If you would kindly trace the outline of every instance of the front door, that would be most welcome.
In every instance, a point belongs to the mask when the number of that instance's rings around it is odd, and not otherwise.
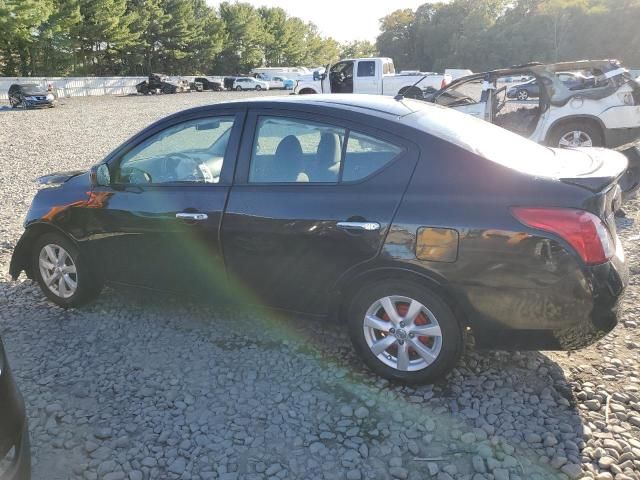
[[[246,293],[248,301],[309,313],[327,313],[329,294],[340,277],[351,268],[376,257],[417,160],[417,150],[411,144],[388,132],[386,122],[377,128],[311,113],[257,111],[249,114],[241,148],[235,182],[231,190],[222,228],[225,261],[229,277],[237,282],[236,291]]]
[[[219,242],[219,229],[231,182],[243,114],[231,111],[214,115],[200,114],[196,118],[177,120],[158,131],[154,131],[109,164],[112,182],[109,187],[96,187],[96,193],[106,198],[100,207],[87,210],[94,233],[90,244],[93,249],[92,257],[98,259],[109,280],[129,284],[174,291],[185,290],[193,292],[210,291],[225,283],[225,278]]]
[[[437,93],[434,102],[439,105],[449,107],[487,121],[491,121],[491,105],[489,101],[488,102],[491,88],[491,83],[481,78],[474,78],[465,82],[459,83],[455,83]]]

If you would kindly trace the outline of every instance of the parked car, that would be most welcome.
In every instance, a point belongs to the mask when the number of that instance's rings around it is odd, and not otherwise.
[[[264,77],[258,79],[265,81],[269,84],[269,89],[273,89],[292,90],[295,84],[293,80],[280,76],[272,76],[269,80],[265,80]]]
[[[451,80],[451,76],[434,74],[420,75],[396,75],[393,60],[389,58],[360,58],[343,60],[333,65],[328,65],[326,70],[330,73],[314,73],[314,77],[299,80],[294,89],[295,94],[344,93],[360,93],[391,96],[402,95],[408,98],[422,99],[426,93],[438,90],[446,86]]]
[[[255,99],[209,105],[173,114],[136,134],[90,170],[60,174],[40,180],[46,187],[36,193],[11,260],[10,273],[15,279],[23,271],[36,280],[47,298],[64,307],[77,306],[97,296],[104,281],[179,292],[208,299],[225,292],[242,303],[259,300],[263,305],[312,314],[340,316],[356,350],[370,368],[387,379],[423,383],[441,377],[455,365],[463,348],[463,334],[470,327],[478,347],[504,349],[576,349],[596,341],[616,326],[619,301],[629,277],[613,215],[621,200],[617,180],[628,165],[623,155],[606,149],[553,150],[468,115],[419,101],[367,95],[321,95]]]
[[[178,92],[178,90],[183,88],[183,86],[171,81],[165,74],[150,74],[147,80],[136,85],[136,91],[141,94],[157,93],[170,94],[174,94]]]
[[[55,104],[55,99],[54,95],[36,84],[13,84],[9,87],[8,94],[9,102],[12,108],[30,108],[53,107]]]
[[[12,375],[1,339],[0,340],[0,478],[4,480],[29,480],[31,476],[31,458],[28,425],[23,398],[16,385]]]
[[[234,80],[233,89],[238,91],[247,90],[254,90],[258,91],[263,90],[269,90],[269,83],[265,81],[259,80],[255,78],[249,77],[239,77]]]
[[[208,79],[207,77],[195,77],[193,84],[201,83],[203,91],[221,91],[223,88],[221,83],[217,81]]]
[[[595,85],[595,77],[591,76],[586,76],[578,72],[559,72],[555,74],[565,86],[571,90],[579,90],[587,88],[593,88]],[[522,84],[512,87],[507,90],[507,97],[522,100],[526,100],[530,98],[539,98],[540,95],[539,80],[535,77]]]
[[[528,124],[524,134],[534,141],[556,147],[576,147],[597,146],[625,150],[640,140],[640,86],[616,60],[567,62],[545,65],[535,64],[475,74],[455,81],[428,98],[434,103],[450,107],[492,122],[508,129],[517,127],[521,131],[523,120]],[[542,86],[538,108],[534,110],[503,111],[508,95],[506,86],[498,87],[497,79],[524,73],[533,77],[532,82]],[[558,72],[591,71],[594,78],[592,87],[578,90],[572,88],[563,82]]]

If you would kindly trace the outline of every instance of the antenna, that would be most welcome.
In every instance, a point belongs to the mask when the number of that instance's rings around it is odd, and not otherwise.
[[[412,85],[405,90],[405,93],[409,91],[415,87],[431,74],[429,73],[428,73],[424,75],[417,81]],[[405,95],[400,93],[395,96],[394,97],[395,100],[399,101],[404,99]]]

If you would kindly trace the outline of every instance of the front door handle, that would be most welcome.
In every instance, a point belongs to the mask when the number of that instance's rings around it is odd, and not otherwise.
[[[180,219],[189,220],[201,221],[206,220],[208,219],[208,215],[204,213],[178,212],[180,213],[176,213],[176,218]]]
[[[337,223],[337,227],[340,229],[354,231],[376,231],[380,229],[380,224],[376,222],[358,222],[342,221]]]

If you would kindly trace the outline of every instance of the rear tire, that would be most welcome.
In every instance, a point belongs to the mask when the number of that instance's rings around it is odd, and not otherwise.
[[[91,270],[87,262],[83,260],[75,244],[61,234],[55,233],[47,233],[36,239],[33,246],[32,255],[32,271],[42,291],[51,301],[64,308],[76,307],[94,299],[101,291],[103,284]]]
[[[241,86],[238,86],[234,89],[237,91],[241,91],[243,90]]]
[[[262,87],[259,85],[258,84],[255,88],[256,91],[258,91],[262,90]]]
[[[449,306],[435,293],[420,283],[401,280],[387,280],[365,285],[354,296],[348,309],[348,328],[350,337],[355,350],[368,367],[377,374],[389,380],[410,384],[430,383],[442,378],[456,365],[463,351],[463,331]],[[389,315],[384,305],[392,305],[401,323],[394,322],[393,315]],[[418,315],[410,319],[412,311],[418,311]],[[434,335],[426,335],[427,328]],[[388,348],[378,350],[388,344]],[[382,340],[386,343],[375,344]],[[406,351],[406,357],[400,350]]]
[[[526,90],[518,90],[516,94],[517,101],[518,100],[524,101],[527,100],[529,97],[529,92]]]
[[[419,88],[415,86],[411,86],[409,87],[405,87],[401,88],[398,94],[404,96],[405,98],[409,98],[413,99],[422,100],[424,99],[424,92]]]
[[[604,146],[604,142],[602,133],[599,127],[589,122],[581,121],[571,121],[560,125],[554,128],[552,132],[549,136],[547,142],[550,147],[559,148],[592,147],[600,147]]]

